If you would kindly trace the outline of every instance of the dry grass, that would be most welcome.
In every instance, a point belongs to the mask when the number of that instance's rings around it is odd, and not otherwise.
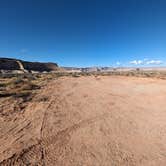
[[[14,77],[14,78],[7,80],[9,79],[2,81],[4,82],[0,84],[1,89],[0,96],[1,97],[7,97],[11,96],[20,97],[24,97],[30,95],[32,91],[39,88],[39,86],[38,86],[31,81],[27,79],[19,77]]]
[[[24,111],[24,109],[29,102],[31,102],[32,99],[37,92],[37,88],[38,90],[42,85],[42,81],[40,77],[41,76],[29,75],[10,75],[10,78],[8,74],[6,77],[0,77],[0,115],[7,117],[9,117],[13,115],[13,113],[22,112]]]
[[[66,76],[73,77],[78,78],[76,77],[86,76],[90,76],[92,75],[96,77],[99,76],[119,75],[124,76],[146,77],[150,77],[164,79],[166,78],[166,72],[162,71],[148,71],[135,70],[131,71],[122,71],[102,72],[82,72],[78,73],[74,72],[70,73],[66,72],[50,73],[44,73],[46,74],[41,73],[35,74],[12,74],[0,75],[0,97],[8,97],[12,96],[17,97],[23,97],[31,95],[35,90],[46,84],[53,79],[57,79],[57,78]]]

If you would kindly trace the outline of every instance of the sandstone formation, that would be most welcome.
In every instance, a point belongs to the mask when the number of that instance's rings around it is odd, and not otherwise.
[[[55,71],[58,69],[58,65],[55,63],[48,63],[34,62],[30,62],[16,59],[4,58],[0,58],[0,70],[7,70],[5,71],[11,70],[9,71],[19,70],[25,72],[36,71],[41,72],[48,71],[46,72]]]

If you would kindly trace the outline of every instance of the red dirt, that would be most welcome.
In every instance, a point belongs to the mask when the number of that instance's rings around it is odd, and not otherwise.
[[[112,76],[101,76],[95,77],[94,76],[74,78],[68,77],[60,78],[52,81],[38,93],[28,105],[24,112],[20,112],[8,117],[0,116],[0,165],[43,165],[56,166],[112,166],[166,166],[166,81],[158,79]]]

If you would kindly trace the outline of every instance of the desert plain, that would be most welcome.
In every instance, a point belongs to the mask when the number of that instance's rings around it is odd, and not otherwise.
[[[40,89],[36,89],[34,94],[29,98],[25,98],[26,94],[19,96],[18,95],[13,98],[9,95],[1,96],[0,101],[0,165],[32,165],[55,166],[166,166],[166,80],[157,78],[114,76],[91,75],[89,76],[81,76],[77,77],[65,76],[51,79],[42,85]]]

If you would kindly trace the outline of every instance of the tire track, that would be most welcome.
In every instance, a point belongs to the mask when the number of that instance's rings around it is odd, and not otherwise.
[[[102,115],[87,119],[81,121],[81,122],[74,124],[71,126],[65,129],[60,131],[55,135],[46,138],[42,138],[42,142],[44,143],[44,146],[51,146],[49,145],[54,144],[58,146],[58,144],[62,144],[59,142],[63,142],[63,140],[70,137],[72,133],[76,131],[81,128],[85,127],[94,123],[97,123],[99,121],[109,117],[109,114],[107,113],[106,113],[102,114]]]

